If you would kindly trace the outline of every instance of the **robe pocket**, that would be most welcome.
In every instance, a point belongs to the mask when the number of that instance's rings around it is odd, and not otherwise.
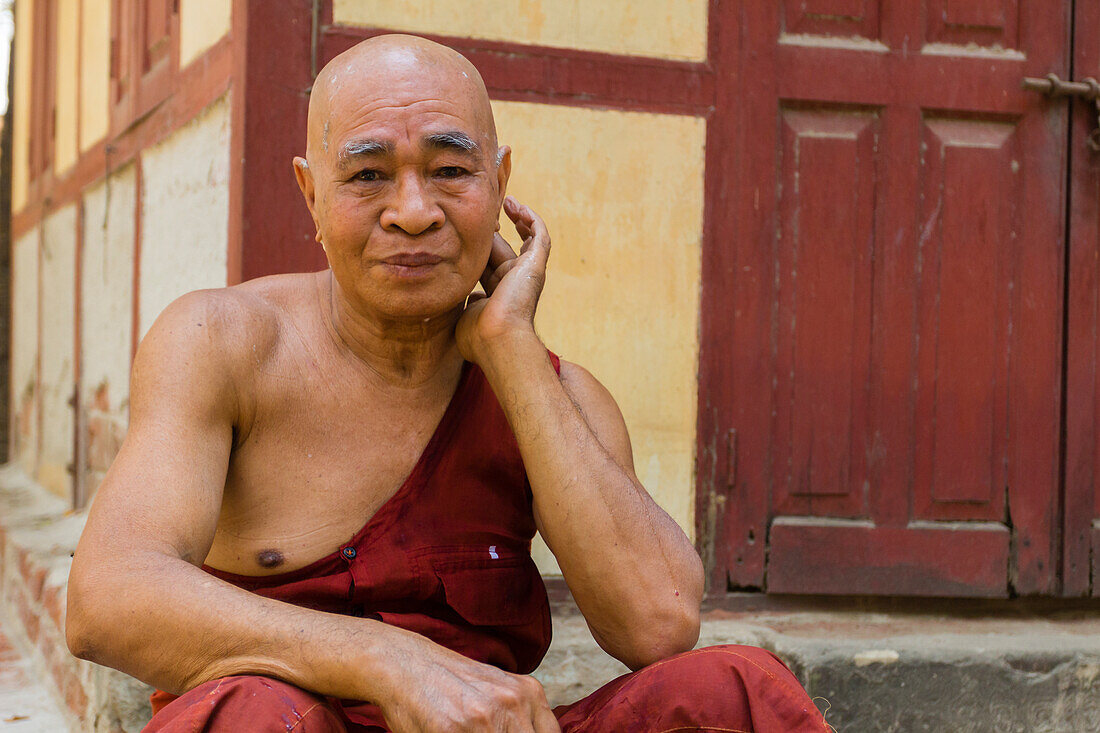
[[[437,568],[435,572],[441,581],[447,605],[471,625],[493,627],[528,624],[538,619],[546,602],[546,592],[536,568],[530,561],[515,564],[502,561],[494,565],[462,568]]]

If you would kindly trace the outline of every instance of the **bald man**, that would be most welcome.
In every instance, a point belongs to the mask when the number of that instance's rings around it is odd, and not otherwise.
[[[157,687],[151,731],[555,731],[824,731],[824,722],[789,670],[759,648],[727,647],[690,651],[698,637],[703,578],[700,560],[685,534],[651,499],[634,474],[628,433],[613,398],[588,372],[549,353],[532,328],[551,243],[540,216],[505,195],[511,164],[510,149],[498,145],[487,92],[473,65],[448,48],[408,36],[386,36],[363,42],[326,65],[311,92],[306,155],[292,164],[330,268],[320,273],[277,276],[184,296],[167,308],[142,341],[133,365],[129,434],[97,495],[71,569],[66,634],[73,654],[124,671]],[[535,530],[546,539],[599,646],[636,671],[575,704],[551,710],[533,672],[550,642],[549,603],[529,553]],[[497,231],[502,208],[523,242],[518,256]],[[488,296],[470,295],[479,280]]]

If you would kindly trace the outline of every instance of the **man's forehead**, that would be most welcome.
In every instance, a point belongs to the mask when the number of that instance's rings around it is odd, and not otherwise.
[[[458,131],[483,145],[490,142],[495,148],[495,132],[488,97],[480,76],[470,63],[452,50],[424,40],[394,35],[366,41],[330,62],[318,77],[310,104],[312,143],[320,142],[325,151],[331,154],[352,140],[359,138],[387,139],[395,143],[448,131]]]
[[[444,97],[445,89],[427,85],[421,89],[408,89],[396,94],[393,89],[380,93],[374,85],[365,85],[355,90],[347,88],[329,106],[327,123],[330,143],[344,144],[347,140],[362,137],[383,138],[396,143],[406,138],[416,141],[437,133],[457,131],[475,140],[487,139],[491,134],[489,127],[492,123],[477,107],[469,94],[457,93]]]
[[[341,157],[363,142],[375,142],[386,148],[385,152],[392,152],[399,144],[408,143],[421,147],[441,147],[440,142],[451,142],[456,147],[481,148],[488,138],[488,131],[469,115],[454,114],[427,104],[397,107],[381,106],[344,115],[335,112],[330,119],[327,144]]]

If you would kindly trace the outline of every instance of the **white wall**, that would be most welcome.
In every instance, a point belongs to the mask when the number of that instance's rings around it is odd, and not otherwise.
[[[41,360],[42,451],[39,462],[38,479],[50,490],[65,498],[70,498],[71,482],[67,467],[73,461],[74,411],[70,403],[74,390],[75,302],[75,265],[77,204],[71,204],[47,216],[42,225]]]
[[[227,286],[230,117],[228,98],[222,97],[180,130],[142,155],[142,235],[140,259],[140,334],[144,334],[165,306],[180,295],[196,289]]]
[[[12,261],[12,361],[11,384],[12,438],[13,459],[18,459],[26,472],[32,476],[36,471],[38,430],[37,389],[38,335],[38,318],[39,228],[34,228],[14,242]]]
[[[84,222],[81,269],[81,398],[88,444],[83,468],[87,470],[86,489],[89,495],[94,491],[118,449],[126,430],[132,338],[136,176],[134,166],[129,165],[89,189],[84,197]]]

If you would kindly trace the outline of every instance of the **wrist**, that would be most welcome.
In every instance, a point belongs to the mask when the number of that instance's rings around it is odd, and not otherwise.
[[[533,354],[546,351],[531,322],[517,322],[489,330],[479,335],[476,362],[486,371],[496,365],[505,366],[515,361],[529,359]]]

